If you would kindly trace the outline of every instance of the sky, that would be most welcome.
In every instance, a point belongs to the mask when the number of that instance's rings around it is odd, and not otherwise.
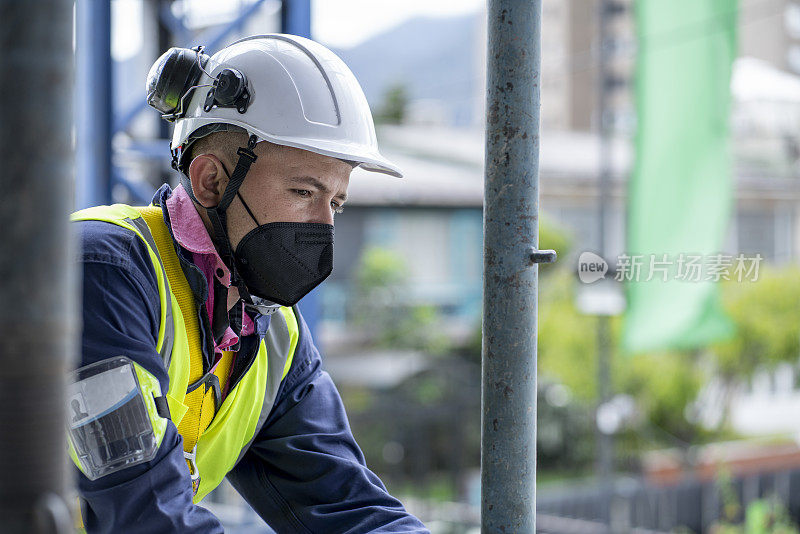
[[[449,17],[477,11],[484,6],[486,0],[312,0],[312,38],[334,48],[349,48],[409,19],[420,16],[437,17]],[[141,46],[142,0],[115,0],[112,4],[112,46],[115,59],[124,60],[136,54]],[[216,14],[224,18],[232,12],[231,7],[238,3],[225,4],[215,0],[185,0],[187,8],[212,16]]]
[[[354,46],[367,39],[407,20],[419,16],[440,17],[458,15],[477,11],[485,4],[485,0],[312,0],[312,35],[314,39],[336,48],[345,48]]]

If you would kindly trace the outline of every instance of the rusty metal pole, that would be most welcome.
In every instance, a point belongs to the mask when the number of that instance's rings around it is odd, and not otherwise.
[[[73,98],[73,0],[0,0],[0,132],[1,187],[0,210],[0,337],[3,341],[0,359],[0,530],[4,533],[62,534],[73,530],[65,498],[69,484],[64,423],[65,378],[75,352],[76,314],[75,288],[67,217],[72,206],[73,150],[72,108]]]
[[[488,37],[486,153],[484,212],[484,284],[482,370],[481,520],[483,533],[535,533],[536,422],[536,348],[538,263],[555,261],[555,251],[538,251],[541,0],[488,0]]]

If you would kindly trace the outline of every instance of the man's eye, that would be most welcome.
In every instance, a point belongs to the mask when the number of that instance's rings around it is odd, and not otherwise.
[[[306,197],[311,196],[311,192],[308,190],[301,190],[295,189],[294,192],[303,197]]]
[[[336,214],[340,214],[344,211],[344,207],[340,205],[334,201],[331,202],[331,207],[334,213]]]

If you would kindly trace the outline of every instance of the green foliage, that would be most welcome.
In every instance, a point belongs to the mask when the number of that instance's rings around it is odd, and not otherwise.
[[[633,395],[639,412],[639,419],[648,438],[645,442],[641,436],[629,436],[628,445],[639,451],[649,441],[672,446],[678,442],[689,442],[705,434],[696,422],[688,420],[685,416],[701,389],[704,378],[698,367],[696,354],[678,352],[642,355],[631,358],[618,351],[622,317],[610,317],[609,321],[613,386],[611,391]],[[598,318],[579,313],[575,305],[575,291],[577,283],[573,274],[565,269],[554,272],[540,287],[539,344],[539,374],[569,387],[578,401],[591,408],[596,401]],[[627,450],[623,442],[620,451]],[[590,433],[583,439],[591,439]]]
[[[446,336],[440,332],[438,326],[440,322],[439,314],[434,306],[425,304],[418,304],[403,307],[403,312],[392,327],[383,331],[379,338],[379,345],[385,347],[422,349],[432,354],[444,354],[451,346]]]
[[[369,466],[378,473],[387,484],[394,487],[402,486],[402,491],[429,498],[454,500],[464,490],[468,473],[478,467],[480,455],[480,368],[464,361],[457,354],[448,354],[432,360],[427,368],[391,388],[369,388],[367,403],[355,398],[363,393],[346,386],[340,388],[354,434],[365,455]],[[398,456],[386,455],[387,443],[402,451]],[[417,488],[413,490],[405,484],[412,484]]]
[[[739,518],[741,511],[741,507],[729,469],[721,468],[716,481],[716,485],[719,491],[722,505],[722,523],[733,523]]]
[[[537,393],[537,463],[540,469],[550,472],[557,471],[563,476],[581,474],[591,469],[595,453],[594,413],[592,409],[584,403],[574,402],[569,389],[564,385],[540,381]]]
[[[356,297],[352,315],[354,322],[371,334],[373,344],[377,347],[400,349],[419,349],[434,354],[441,354],[449,350],[449,342],[439,329],[440,318],[435,307],[427,304],[411,304],[404,300],[404,296],[408,294],[408,269],[402,257],[394,251],[373,247],[365,250],[361,258],[356,274]]]
[[[753,502],[748,506],[746,514],[745,529],[746,534],[798,534],[800,531],[791,521],[788,513],[785,507],[776,499],[762,499]]]
[[[392,85],[385,91],[383,103],[379,111],[376,115],[376,122],[392,124],[400,124],[404,120],[409,99],[407,89],[405,85],[401,83],[397,83]]]
[[[797,363],[800,349],[800,270],[794,266],[781,269],[763,269],[757,282],[726,282],[722,287],[723,304],[737,326],[737,333],[733,339],[710,347],[711,351],[672,351],[627,357],[618,352],[621,318],[610,318],[614,391],[630,394],[635,398],[646,428],[651,427],[650,435],[671,445],[674,437],[683,442],[704,441],[726,431],[724,425],[712,431],[704,429],[691,417],[693,404],[703,385],[709,378],[706,368],[732,383],[746,379],[757,369],[772,366],[780,362]],[[596,394],[597,318],[580,314],[574,305],[576,282],[573,273],[560,267],[540,284],[539,329],[539,372],[570,387],[578,399],[589,403],[594,401]],[[710,360],[713,366],[704,366]]]
[[[752,501],[747,507],[744,518],[744,522],[740,523],[741,506],[729,473],[723,472],[718,479],[717,483],[722,501],[722,517],[720,521],[710,527],[711,534],[800,534],[800,530],[792,522],[787,510],[778,498],[765,498]]]
[[[558,259],[555,264],[540,264],[539,269],[540,275],[544,276],[554,271],[562,266],[571,264],[572,245],[574,236],[565,229],[557,225],[550,217],[544,214],[540,214],[539,227],[539,249],[551,249],[557,251]]]
[[[771,367],[780,362],[796,363],[800,352],[800,275],[800,270],[796,265],[780,269],[761,268],[757,282],[725,282],[722,287],[723,306],[736,325],[737,333],[731,340],[713,346],[719,373],[730,380],[750,377],[758,368]]]
[[[635,397],[644,420],[684,442],[688,443],[694,441],[699,431],[696,422],[686,419],[687,409],[695,400],[703,384],[703,377],[695,365],[696,355],[685,352],[672,352],[657,354],[644,354],[628,360],[623,375],[622,389]]]
[[[555,270],[548,279],[540,284],[539,311],[539,367],[541,375],[548,377],[569,387],[576,397],[586,402],[592,401],[596,396],[597,340],[597,318],[580,314],[575,306],[575,277],[570,269],[562,269]]]
[[[356,280],[359,290],[369,292],[382,289],[395,290],[407,282],[408,276],[408,270],[402,257],[393,251],[377,247],[364,249],[356,274]]]

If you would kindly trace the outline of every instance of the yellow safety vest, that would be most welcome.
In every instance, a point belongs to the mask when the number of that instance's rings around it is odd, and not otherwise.
[[[199,324],[199,307],[185,277],[175,250],[175,244],[163,219],[162,209],[156,206],[138,207],[116,204],[85,209],[73,214],[72,221],[98,220],[116,224],[132,231],[146,244],[156,275],[160,302],[160,322],[156,347],[168,371],[169,385],[167,396],[171,419],[183,438],[185,455],[188,461],[196,503],[217,486],[243,455],[268,416],[281,382],[290,368],[299,337],[297,318],[292,308],[282,307],[271,316],[270,327],[261,342],[254,362],[215,411],[214,389],[196,385],[204,376]],[[214,372],[224,391],[234,354],[226,351]],[[160,431],[159,444],[163,435]]]

